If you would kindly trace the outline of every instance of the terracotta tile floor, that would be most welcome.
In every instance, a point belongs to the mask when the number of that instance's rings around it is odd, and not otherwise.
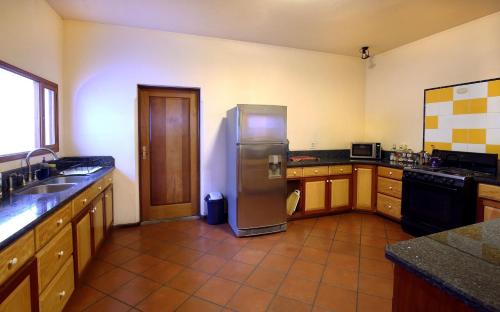
[[[398,224],[377,216],[352,213],[347,214],[289,222],[288,232],[249,238],[235,238],[227,225],[211,226],[201,220],[170,222],[115,230],[103,246],[66,307],[66,311],[281,311],[391,311],[393,265],[384,258],[384,244],[410,238]]]

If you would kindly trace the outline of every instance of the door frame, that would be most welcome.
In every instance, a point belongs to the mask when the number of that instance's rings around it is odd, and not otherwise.
[[[197,93],[197,106],[198,120],[197,125],[198,137],[196,143],[196,152],[198,160],[196,163],[197,168],[196,184],[198,196],[195,206],[199,216],[200,214],[201,188],[200,183],[201,178],[200,165],[201,161],[200,156],[200,147],[201,129],[200,125],[201,121],[201,89],[194,87],[185,87],[169,86],[155,85],[137,84],[137,105],[138,109],[137,120],[138,120],[137,137],[136,152],[139,177],[139,198],[140,218],[140,222],[144,222],[144,210],[142,196],[142,180],[141,157],[140,139],[141,133],[140,134],[141,126],[141,113],[140,90],[142,89],[182,91],[192,91]]]

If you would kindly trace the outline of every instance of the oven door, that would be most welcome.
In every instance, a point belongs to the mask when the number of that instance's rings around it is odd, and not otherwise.
[[[404,176],[403,181],[402,208],[403,228],[414,235],[425,235],[449,229],[463,225],[464,219],[464,214],[466,202],[464,196],[463,188],[460,187],[446,186],[405,177]]]

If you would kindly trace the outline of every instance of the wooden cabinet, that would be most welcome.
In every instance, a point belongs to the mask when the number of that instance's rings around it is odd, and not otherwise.
[[[73,250],[73,242],[72,237],[71,224],[70,223],[36,255],[38,262],[38,274],[39,292],[42,292],[68,259],[72,256]]]
[[[75,288],[73,268],[73,259],[74,258],[70,257],[58,273],[53,280],[48,286],[46,290],[42,293],[39,300],[40,302],[40,312],[58,312],[62,311],[65,305],[69,299]]]
[[[75,244],[74,248],[76,273],[80,276],[90,260],[92,255],[91,218],[88,208],[82,214],[73,221],[73,236]]]
[[[105,222],[104,200],[103,202],[104,197],[101,193],[93,202],[93,206],[90,211],[91,215],[91,220],[93,239],[93,254],[100,247],[104,239],[105,227]]]
[[[105,210],[106,232],[109,232],[113,224],[113,187],[111,186],[106,189],[104,197],[105,197],[105,205],[104,203]]]
[[[15,272],[9,280],[0,287],[0,312],[29,312],[38,311],[39,305],[37,284],[36,263],[36,259],[32,258],[25,265]]]
[[[323,212],[347,210],[352,208],[351,202],[352,192],[352,180],[351,173],[353,168],[349,165],[341,165],[337,166],[311,167],[312,169],[306,170],[310,173],[307,173],[304,167],[304,173],[309,175],[315,172],[326,174],[328,173],[333,174],[319,177],[310,177],[304,179],[304,190],[305,202],[304,207],[305,213],[318,212],[324,211]]]
[[[354,165],[354,172],[353,177],[354,189],[353,208],[359,210],[370,211],[374,211],[375,201],[375,191],[374,187],[376,184],[376,172],[375,170],[376,166],[368,165]]]
[[[401,215],[402,179],[403,171],[399,169],[378,166],[377,193],[377,212],[398,221],[401,220]]]
[[[291,168],[287,168],[287,177],[288,179],[299,178],[303,176],[303,168],[299,167],[295,167]]]
[[[70,222],[72,216],[72,212],[71,203],[69,203],[49,217],[43,222],[36,226],[35,231],[35,240],[36,250],[39,250],[51,240],[64,226]]]
[[[485,184],[479,184],[478,187],[477,215],[476,219],[479,222],[500,218],[500,186],[491,185]]]
[[[381,193],[377,193],[377,212],[381,213],[385,215],[393,218],[399,220],[401,219],[401,200],[397,198],[385,195]]]
[[[321,177],[319,178],[311,178],[307,179],[304,183],[304,192],[305,200],[304,209],[306,213],[320,211],[325,210],[326,204],[326,195],[327,177]]]
[[[306,177],[318,177],[327,176],[329,171],[328,166],[317,166],[315,167],[304,167],[303,170],[303,176]]]
[[[33,231],[29,231],[16,241],[0,252],[0,284],[4,283],[8,279],[34,255],[35,249],[34,239],[34,235]]]
[[[352,209],[351,201],[352,195],[352,176],[344,176],[342,177],[333,177],[330,181],[330,209],[337,211],[344,210],[348,210]]]
[[[0,311],[28,311],[57,312],[62,311],[75,288],[75,282],[90,262],[91,258],[103,242],[113,223],[113,203],[112,174],[110,173],[84,190],[69,203],[58,209],[48,216],[33,229],[23,235],[0,252]]]

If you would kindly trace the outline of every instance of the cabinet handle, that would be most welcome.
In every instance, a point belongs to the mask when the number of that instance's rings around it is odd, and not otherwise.
[[[389,190],[392,190],[394,188],[391,186],[389,186]]]
[[[389,171],[389,175],[392,175],[394,173],[391,171]]]
[[[57,251],[57,255],[60,259],[64,254],[64,251],[62,250],[58,252]]]
[[[58,295],[61,299],[62,298],[66,295],[66,291],[64,290],[60,292],[59,291]]]
[[[318,170],[314,170],[314,173],[318,173]]]
[[[91,213],[95,213],[96,211],[96,207],[95,207],[91,209]]]
[[[101,185],[100,187],[99,185],[98,190],[101,191],[102,189]]]
[[[358,171],[358,168],[353,169],[356,171]]]
[[[59,226],[63,224],[63,219],[61,218],[56,221],[57,226]]]
[[[391,205],[387,205],[388,210],[389,209],[392,209],[392,206]]]
[[[85,198],[81,201],[85,204],[87,202],[87,198]]]
[[[11,267],[17,264],[18,262],[18,258],[16,257],[13,258],[8,261],[9,268],[10,267]]]
[[[345,170],[342,168],[340,168],[340,172],[343,172]]]

